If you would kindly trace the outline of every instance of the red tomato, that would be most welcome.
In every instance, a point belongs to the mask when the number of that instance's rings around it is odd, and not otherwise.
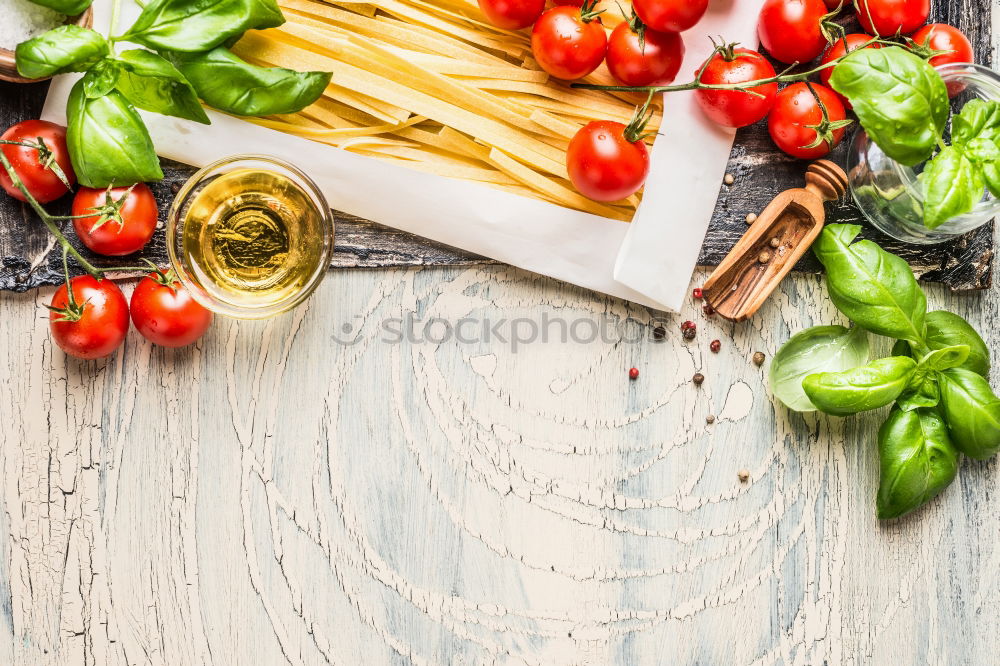
[[[779,92],[768,118],[768,130],[775,144],[787,154],[804,159],[815,159],[827,155],[843,138],[845,131],[843,124],[846,118],[846,111],[834,91],[820,84],[800,83],[791,84]],[[817,97],[827,109],[827,119],[825,125],[822,110],[817,101]],[[816,95],[810,91],[810,86]]]
[[[871,40],[872,36],[862,33],[852,33],[844,36],[843,38],[839,39],[828,48],[821,59],[820,64],[825,64],[843,56],[850,51],[857,50],[863,44]],[[831,67],[825,69],[820,72],[820,79],[824,86],[829,86],[829,80],[835,67]],[[838,97],[847,110],[852,108],[847,98],[835,92]],[[880,44],[872,44],[865,48],[881,48]]]
[[[41,203],[51,202],[65,194],[69,189],[62,181],[55,170],[44,164],[49,158],[62,171],[70,185],[75,184],[76,180],[65,141],[66,128],[43,120],[27,120],[11,126],[0,136],[0,140],[26,142],[38,147],[32,147],[4,144],[0,146],[15,172],[32,196]],[[0,185],[12,196],[21,201],[27,201],[22,192],[15,187],[6,169],[0,166]],[[37,146],[39,139],[45,147]]]
[[[546,0],[478,0],[479,7],[490,23],[500,28],[511,30],[517,30],[533,24],[541,14]]]
[[[109,256],[127,255],[141,250],[152,236],[156,228],[158,213],[156,201],[147,185],[140,183],[130,188],[124,187],[105,189],[80,188],[75,195],[72,206],[72,215],[84,215],[94,213],[92,217],[77,218],[73,220],[75,231],[83,243],[94,252]]]
[[[928,19],[930,11],[930,0],[858,0],[856,10],[859,21],[866,32],[876,35],[890,37],[898,33],[906,35],[912,33],[922,26]]]
[[[649,170],[649,159],[646,145],[639,139],[632,141],[625,137],[626,125],[613,121],[592,121],[579,130],[570,141],[567,151],[567,169],[569,177],[578,191],[585,196],[596,201],[608,202],[621,200],[636,192],[643,185]]]
[[[165,274],[158,272],[151,273],[138,284],[131,297],[130,308],[132,322],[143,337],[155,344],[167,347],[181,347],[193,343],[206,332],[213,320],[212,313],[193,299],[188,290],[179,282],[171,271]]]
[[[821,21],[828,12],[823,0],[766,0],[759,14],[758,33],[761,43],[772,57],[784,63],[803,63],[811,61],[822,52],[827,42],[821,30]]]
[[[553,0],[553,5],[558,6],[571,6],[582,7],[584,0]]]
[[[607,46],[607,36],[598,16],[591,12],[593,5],[585,4],[581,10],[571,6],[556,7],[545,12],[534,25],[531,42],[533,55],[544,70],[556,78],[567,80],[578,79],[594,71],[603,61]]]
[[[622,22],[612,32],[608,42],[606,62],[610,72],[621,84],[628,86],[665,85],[672,82],[676,76],[682,63],[685,49],[681,36],[674,32],[659,32],[644,26]]]
[[[938,23],[932,23],[921,28],[911,37],[916,43],[934,50],[947,51],[951,52],[932,57],[928,62],[932,65],[937,66],[952,63],[974,63],[974,54],[972,44],[960,30],[950,25]]]
[[[741,127],[755,123],[765,117],[773,104],[778,87],[776,82],[756,86],[751,89],[762,96],[753,95],[743,90],[726,90],[696,89],[695,96],[698,104],[707,117],[718,124],[730,127]],[[703,69],[699,81],[708,84],[733,84],[775,77],[775,70],[767,60],[757,52],[742,48],[723,50],[712,55]]]
[[[706,12],[708,5],[708,0],[633,0],[633,8],[644,24],[655,30],[663,32],[680,32],[691,28],[700,21]]]
[[[83,359],[94,359],[108,356],[120,347],[124,340],[129,326],[129,313],[126,299],[116,284],[108,279],[98,280],[88,274],[71,279],[73,297],[71,301],[65,284],[56,291],[50,306],[50,330],[54,341],[66,354]]]

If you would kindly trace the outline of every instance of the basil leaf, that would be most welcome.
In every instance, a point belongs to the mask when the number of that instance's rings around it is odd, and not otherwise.
[[[196,54],[173,54],[169,56],[194,87],[203,101],[210,106],[233,114],[257,116],[297,112],[314,102],[323,92],[330,81],[331,72],[301,72],[277,67],[269,68],[255,66],[245,62],[226,49],[220,47],[206,53]]]
[[[284,23],[284,18],[275,0],[152,0],[144,9],[134,24],[119,39],[143,45],[156,50],[191,52],[206,51],[247,30],[276,27]]]
[[[138,108],[162,114],[196,121],[205,124],[211,123],[200,103],[193,87],[175,66],[162,57],[146,50],[128,50],[121,53],[117,58],[122,67],[115,86],[128,101]]]
[[[866,240],[852,244],[853,239],[860,233],[860,226],[854,225],[832,224],[825,227],[813,247],[816,256],[826,269],[826,281],[829,294],[835,306],[850,319],[867,330],[887,337],[922,342],[926,307],[926,298],[904,259],[885,251],[876,244]]]
[[[954,146],[965,146],[977,139],[986,139],[993,141],[1000,137],[1000,102],[976,98],[966,103],[958,114],[952,117],[952,140]]]
[[[137,112],[119,92],[113,91],[102,97],[88,98],[84,92],[82,79],[73,86],[67,104],[67,146],[79,183],[87,187],[102,188],[110,185],[125,186],[144,181],[160,180],[163,176],[149,133]]]
[[[909,357],[889,357],[876,360],[866,365],[836,373],[824,373],[809,375],[803,381],[802,386],[810,401],[822,412],[837,415],[848,415],[881,407],[892,403],[906,389],[917,363]]]
[[[949,106],[947,89],[939,74],[921,58],[899,47],[851,51],[834,69],[829,82],[835,90],[848,98],[864,129],[872,139],[888,156],[905,165],[914,166],[929,157],[943,134],[948,118]]]
[[[864,363],[868,358],[869,346],[867,333],[858,326],[850,329],[837,325],[825,326],[816,326],[802,331],[792,336],[776,353],[769,367],[769,385],[773,395],[790,409],[801,412],[817,410],[802,388],[803,379],[808,375],[823,372],[836,372],[856,367]]]
[[[902,410],[909,411],[922,407],[933,407],[940,403],[940,392],[938,383],[937,372],[918,366],[911,377],[906,388],[897,399],[897,403]]]
[[[995,454],[1000,448],[1000,400],[996,396],[985,378],[971,371],[959,368],[953,368],[940,373],[941,401],[944,416],[948,424],[953,441],[962,452],[975,459],[985,459]]]
[[[958,345],[953,345],[930,351],[919,361],[919,365],[930,370],[939,371],[961,366],[968,358],[970,351],[970,346],[963,344]]]
[[[29,78],[41,78],[67,72],[85,71],[100,60],[110,54],[109,44],[101,34],[93,30],[75,25],[63,25],[20,43],[15,48],[16,65],[19,75]]]
[[[104,96],[114,89],[120,73],[120,66],[114,58],[106,58],[100,61],[85,74],[82,80],[84,93],[89,98],[95,98]]]
[[[80,14],[90,6],[93,0],[30,0],[32,3],[52,9],[68,16],[76,16]]]
[[[928,163],[920,177],[920,185],[923,197],[924,225],[930,229],[934,229],[956,216],[969,212],[983,197],[984,182],[982,176],[965,154],[953,146],[947,146]]]
[[[926,330],[925,343],[930,350],[939,350],[958,345],[968,346],[970,350],[967,358],[958,367],[974,372],[984,377],[988,376],[990,368],[990,356],[988,348],[979,334],[968,322],[958,315],[948,311],[939,310],[928,313],[926,317]]]
[[[907,514],[932,499],[951,483],[957,475],[959,459],[958,451],[951,440],[945,423],[934,409],[923,408],[912,411],[893,410],[878,432],[878,440],[880,463],[880,480],[876,503],[877,515],[880,519],[894,518]]]

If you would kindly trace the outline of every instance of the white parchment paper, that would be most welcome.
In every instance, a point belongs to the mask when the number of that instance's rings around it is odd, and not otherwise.
[[[199,167],[221,158],[242,153],[271,155],[298,165],[318,183],[333,208],[532,271],[658,309],[677,310],[685,294],[718,193],[734,133],[720,130],[701,117],[689,92],[669,94],[662,129],[652,151],[651,168],[642,203],[632,223],[611,220],[497,190],[484,185],[430,175],[265,128],[208,110],[211,126],[142,112],[160,156]],[[727,39],[755,46],[756,15],[763,0],[712,0],[707,17],[684,36],[688,55],[678,81],[687,81],[712,49],[707,35],[725,35]],[[42,118],[65,124],[65,101],[78,75],[57,77],[49,90]],[[107,34],[112,0],[94,0],[95,28]],[[119,26],[128,26],[140,9],[126,0]]]

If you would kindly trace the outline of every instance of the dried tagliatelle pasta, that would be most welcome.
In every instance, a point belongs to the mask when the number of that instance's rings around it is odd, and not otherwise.
[[[368,2],[297,0],[278,0],[288,22],[276,29],[249,32],[232,49],[241,57],[254,63],[334,72],[323,98],[297,114],[247,120],[284,132],[444,177],[464,179],[612,219],[631,220],[641,195],[611,204],[593,202],[576,192],[566,175],[565,152],[572,135],[590,120],[607,119],[627,123],[643,98],[639,95],[574,89],[544,72],[531,57],[530,30],[511,32],[488,25],[474,0],[375,0]],[[602,20],[609,30],[622,20],[617,5],[608,2]],[[604,66],[583,80],[592,83],[614,83]],[[650,122],[650,130],[658,129],[659,113]]]

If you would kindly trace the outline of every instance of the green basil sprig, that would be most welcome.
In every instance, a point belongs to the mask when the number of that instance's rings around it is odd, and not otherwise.
[[[945,129],[949,113],[948,93],[943,80],[927,62],[901,47],[857,50],[851,53],[835,67],[830,79],[830,86],[849,99],[861,124],[872,139],[889,157],[905,165],[915,165],[930,157]]]
[[[856,225],[828,225],[820,235],[813,247],[814,253],[826,269],[826,281],[829,294],[835,306],[857,324],[872,332],[889,337],[917,342],[923,342],[926,298],[905,260],[887,252],[871,241],[865,240],[851,244],[862,228]]]
[[[802,381],[802,387],[809,399],[819,410],[829,414],[844,416],[878,408],[891,404],[906,389],[917,364],[912,358],[903,356],[879,359],[862,366],[836,373],[824,373],[809,375]]]
[[[139,182],[163,179],[163,175],[149,134],[139,115],[125,97],[113,90],[102,96],[92,98],[85,95],[82,79],[73,86],[67,104],[67,146],[79,183],[87,187],[102,188],[111,185],[129,185]]]
[[[63,73],[85,71],[102,59],[110,54],[110,47],[106,39],[99,33],[93,30],[75,25],[63,25],[20,43],[15,47],[15,61],[18,72],[21,76],[29,78],[41,78]]]
[[[210,2],[205,0],[152,0],[143,10],[134,24],[117,39],[143,45],[154,50],[190,52],[207,51],[248,30],[276,27],[284,23],[284,18],[275,0],[215,0]]]
[[[294,113],[313,103],[323,93],[331,78],[331,72],[301,72],[277,67],[265,68],[247,63],[222,46],[205,53],[191,54],[172,53],[167,55],[191,84],[205,104],[232,114],[253,116]]]
[[[76,16],[80,14],[90,6],[93,0],[30,0],[35,4],[49,8],[68,16]]]
[[[905,515],[933,498],[951,483],[957,475],[959,455],[949,436],[947,425],[934,409],[921,408],[913,411],[893,410],[878,432],[878,445],[880,457],[880,480],[876,503],[877,514],[880,519],[889,519]]]

